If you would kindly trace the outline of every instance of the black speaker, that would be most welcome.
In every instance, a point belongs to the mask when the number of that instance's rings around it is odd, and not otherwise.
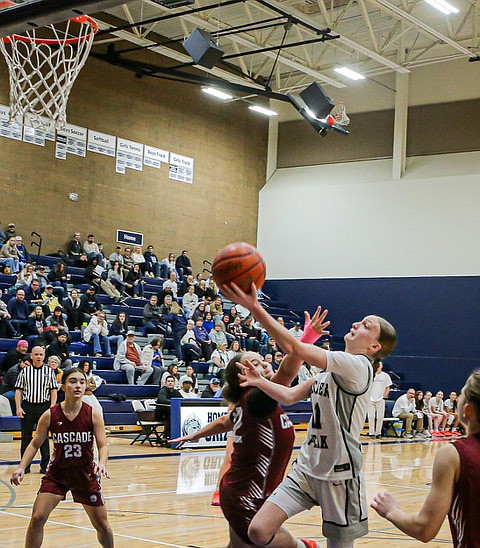
[[[188,53],[196,64],[200,65],[207,68],[211,68],[221,59],[224,54],[224,52],[215,42],[211,34],[204,30],[196,28],[183,43],[183,47]]]
[[[335,104],[331,98],[327,95],[320,84],[316,83],[313,83],[299,94],[306,105],[314,114],[318,118],[325,118],[332,110]]]

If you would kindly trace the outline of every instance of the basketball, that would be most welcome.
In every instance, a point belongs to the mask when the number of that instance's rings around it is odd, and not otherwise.
[[[252,282],[259,290],[265,281],[266,273],[266,265],[262,255],[256,248],[247,243],[242,242],[238,242],[227,245],[218,252],[214,259],[212,267],[212,274],[216,284],[220,287],[234,283],[244,291],[249,292]]]

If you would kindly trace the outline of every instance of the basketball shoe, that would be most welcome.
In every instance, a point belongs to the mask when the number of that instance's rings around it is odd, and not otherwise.
[[[305,539],[301,538],[300,541],[304,543],[306,547],[307,548],[320,548],[320,545],[317,541],[309,539]]]
[[[219,490],[216,490],[213,494],[211,502],[212,507],[213,506],[220,506],[220,495]]]

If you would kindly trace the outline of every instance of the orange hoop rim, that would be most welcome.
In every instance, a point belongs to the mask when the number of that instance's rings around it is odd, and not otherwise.
[[[3,37],[2,40],[6,43],[10,43],[16,41],[20,41],[28,43],[33,42],[38,44],[53,45],[68,45],[78,43],[87,40],[92,34],[95,35],[98,31],[98,24],[94,19],[87,15],[83,15],[70,19],[70,21],[81,24],[86,23],[90,25],[91,32],[83,36],[69,38],[62,40],[52,39],[34,38],[27,36],[15,34]]]

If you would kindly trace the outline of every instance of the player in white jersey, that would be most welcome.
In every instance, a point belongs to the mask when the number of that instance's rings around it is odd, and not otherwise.
[[[252,367],[244,367],[244,384],[257,386],[282,404],[290,404],[310,396],[313,411],[306,439],[289,474],[255,516],[249,528],[249,536],[254,545],[272,548],[305,548],[318,546],[315,541],[295,539],[282,525],[286,519],[316,505],[321,506],[323,515],[323,530],[329,548],[352,547],[355,540],[368,532],[367,503],[361,470],[363,459],[359,437],[365,421],[373,376],[372,361],[386,357],[395,347],[397,338],[394,328],[384,319],[374,315],[366,316],[361,322],[355,322],[345,337],[345,352],[330,352],[316,346],[298,341],[272,318],[257,301],[255,287],[247,295],[233,284],[222,288],[222,293],[228,298],[249,308],[252,314],[266,329],[288,355],[295,356],[322,370],[314,377],[292,388],[276,385],[255,375]],[[313,342],[324,333],[329,323],[325,320],[327,312],[318,308],[310,323],[308,318],[304,328],[317,334],[308,342]]]

